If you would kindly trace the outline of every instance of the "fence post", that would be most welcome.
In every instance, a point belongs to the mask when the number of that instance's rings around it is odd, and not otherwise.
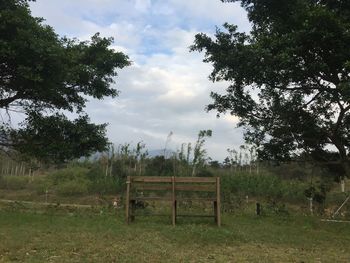
[[[176,206],[175,189],[175,178],[173,175],[171,179],[172,183],[172,223],[174,227],[176,224]]]
[[[126,223],[129,224],[129,218],[130,218],[129,214],[130,210],[129,212],[130,200],[130,185],[131,181],[130,180],[130,176],[127,176],[127,180],[126,182],[127,186],[126,197],[126,202],[125,206],[126,212]]]
[[[220,227],[221,225],[221,207],[220,190],[220,177],[217,177],[216,180],[216,210],[217,226]]]
[[[261,214],[261,204],[260,203],[256,203],[256,213],[259,217]]]

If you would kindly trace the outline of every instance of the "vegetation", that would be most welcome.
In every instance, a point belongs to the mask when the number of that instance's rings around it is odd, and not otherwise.
[[[111,86],[117,73],[115,71],[130,64],[127,56],[110,48],[113,41],[111,38],[101,38],[98,33],[92,37],[90,41],[81,41],[58,36],[51,27],[43,24],[43,19],[32,17],[29,9],[27,0],[0,1],[0,52],[1,56],[0,65],[0,109],[5,110],[9,116],[7,120],[3,116],[0,125],[0,150],[7,153],[15,151],[25,157],[32,157],[49,162],[61,162],[106,149],[108,141],[105,135],[106,124],[98,125],[90,123],[89,118],[83,111],[89,96],[98,99],[106,97],[114,97],[118,96],[118,91]],[[14,112],[22,112],[26,117],[17,130],[11,122],[10,114]],[[62,112],[67,111],[80,115],[76,120],[68,119]]]
[[[350,130],[349,63],[350,51],[347,47],[350,43],[350,6],[349,1],[307,0],[290,1],[242,0],[241,5],[247,12],[253,29],[248,33],[238,32],[235,25],[225,24],[223,29],[218,29],[214,38],[204,34],[197,34],[192,50],[205,51],[204,61],[213,65],[213,70],[210,78],[214,81],[227,81],[231,83],[224,94],[212,93],[213,103],[208,106],[208,110],[216,110],[219,114],[227,112],[240,118],[239,126],[243,126],[247,129],[245,135],[246,141],[255,143],[258,148],[260,158],[271,160],[290,160],[301,154],[329,168],[336,177],[341,178],[350,174],[349,163],[350,139],[349,134]],[[236,0],[226,0],[222,2],[236,2]],[[331,152],[332,146],[336,151]]]
[[[247,202],[259,202],[267,209],[274,209],[278,212],[297,205],[301,211],[310,215],[309,198],[313,200],[313,212],[321,215],[328,216],[341,204],[346,197],[346,193],[341,193],[338,183],[333,180],[324,169],[316,168],[310,164],[291,162],[277,165],[267,162],[257,162],[249,147],[243,146],[236,150],[230,148],[229,153],[235,152],[235,156],[228,157],[231,161],[227,163],[220,163],[205,156],[205,151],[202,144],[198,147],[198,141],[194,149],[186,148],[183,143],[181,151],[175,152],[166,157],[162,155],[153,157],[147,155],[148,151],[144,143],[140,142],[133,147],[130,143],[111,148],[109,152],[101,153],[94,158],[81,159],[61,166],[43,165],[32,173],[23,175],[19,169],[9,167],[0,174],[0,199],[6,199],[55,203],[70,203],[97,204],[101,203],[110,204],[115,197],[124,197],[126,176],[193,176],[193,168],[196,164],[196,176],[221,176],[222,207],[224,212],[235,213],[242,210]],[[201,153],[200,162],[194,158],[195,148],[199,148]],[[345,205],[341,217],[346,219],[350,216]],[[8,161],[4,155],[1,162],[8,165]],[[196,208],[199,204],[193,204],[192,208]],[[205,140],[200,136],[198,140]],[[14,161],[11,165],[16,165]],[[14,173],[17,169],[18,174]]]

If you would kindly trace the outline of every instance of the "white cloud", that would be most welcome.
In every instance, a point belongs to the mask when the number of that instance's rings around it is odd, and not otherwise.
[[[190,53],[188,47],[192,44],[196,33],[204,31],[210,34],[214,32],[216,24],[220,25],[225,21],[238,23],[244,31],[249,27],[244,11],[236,4],[223,4],[219,1],[213,0],[192,1],[184,0],[71,0],[54,1],[42,0],[31,4],[34,15],[43,17],[62,35],[74,36],[83,39],[87,39],[96,32],[100,32],[104,36],[115,36],[114,49],[128,54],[134,65],[120,71],[116,81],[116,87],[122,91],[119,98],[101,101],[91,100],[88,104],[87,111],[94,122],[102,123],[109,122],[108,135],[113,142],[118,143],[143,141],[152,149],[162,148],[170,131],[174,132],[171,147],[175,149],[180,147],[181,143],[194,142],[200,129],[213,129],[213,137],[208,140],[208,154],[221,160],[227,155],[226,148],[242,144],[242,131],[234,128],[238,118],[226,115],[218,120],[214,112],[206,113],[204,107],[211,102],[209,95],[211,90],[223,91],[227,83],[212,83],[207,79],[211,71],[211,66],[202,62],[202,54]]]
[[[135,4],[135,8],[141,12],[146,12],[150,9],[151,5],[151,0],[136,0]]]

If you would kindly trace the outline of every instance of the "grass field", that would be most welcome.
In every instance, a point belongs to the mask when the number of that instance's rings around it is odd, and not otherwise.
[[[113,211],[106,210],[101,212],[89,210],[60,208],[21,209],[20,205],[16,207],[3,204],[0,213],[0,262],[350,262],[350,223],[325,223],[316,218],[308,217],[299,215],[269,216],[258,217],[249,211],[238,215],[223,214],[223,227],[217,228],[211,219],[202,218],[194,219],[186,218],[180,219],[176,227],[170,226],[170,217],[137,217],[135,222],[128,226],[124,223],[123,210],[119,211],[117,216]]]

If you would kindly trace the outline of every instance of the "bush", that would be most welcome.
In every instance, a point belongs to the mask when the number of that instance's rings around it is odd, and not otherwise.
[[[71,181],[66,181],[61,183],[56,186],[56,190],[59,195],[66,195],[70,196],[79,195],[84,195],[88,193],[89,183],[87,180],[69,180]]]
[[[210,170],[203,168],[201,169],[199,169],[196,175],[198,177],[212,177],[214,176],[213,172],[210,171]]]
[[[52,183],[47,179],[49,178],[45,178],[39,177],[41,178],[34,178],[34,180],[28,184],[28,189],[33,190],[38,194],[41,195],[41,194],[45,194],[45,192],[51,188],[52,188]]]
[[[29,181],[29,178],[24,176],[2,176],[4,177],[0,177],[0,187],[1,189],[14,190],[18,190],[25,189]]]
[[[76,166],[75,167],[71,167],[59,170],[51,174],[50,177],[55,189],[59,195],[70,195],[68,196],[77,195],[83,195],[88,193],[89,183],[90,182],[86,179],[89,169],[87,168]]]
[[[50,175],[51,180],[52,180],[55,185],[59,184],[63,182],[70,181],[82,180],[86,178],[89,171],[89,169],[88,168],[80,167],[71,167],[63,169],[62,169],[55,172]]]
[[[295,180],[283,180],[275,175],[265,174],[256,174],[241,173],[233,175],[225,175],[221,176],[222,192],[239,195],[245,196],[246,195],[257,197],[269,198],[276,199],[282,199],[290,201],[296,201],[305,200],[304,191],[306,187],[305,183]],[[225,202],[225,196],[229,199],[228,194],[223,196]]]

